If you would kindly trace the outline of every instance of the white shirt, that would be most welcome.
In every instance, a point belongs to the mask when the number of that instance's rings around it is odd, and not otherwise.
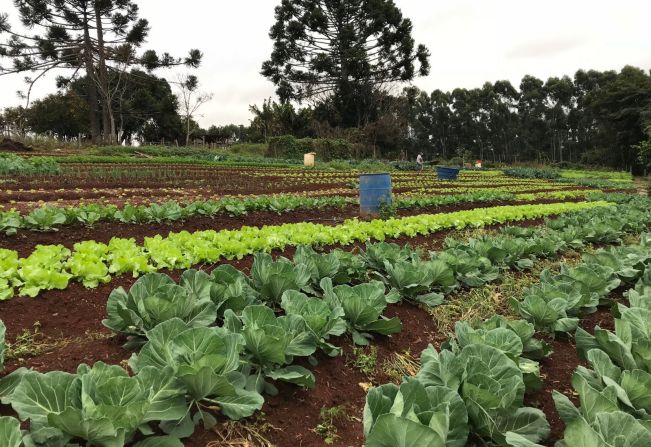
[[[417,156],[417,160],[416,160],[418,164],[423,164],[423,158],[420,154]]]

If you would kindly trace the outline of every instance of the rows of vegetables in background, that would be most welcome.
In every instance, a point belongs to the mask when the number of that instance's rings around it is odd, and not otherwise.
[[[106,327],[129,336],[128,348],[136,350],[128,364],[135,375],[122,368],[99,363],[91,367],[82,364],[76,374],[19,370],[0,380],[0,399],[12,406],[21,419],[30,421],[30,430],[22,433],[17,419],[0,418],[0,431],[13,447],[24,445],[67,445],[74,438],[101,446],[121,446],[137,437],[139,446],[182,446],[180,439],[190,436],[197,424],[215,425],[215,410],[232,420],[250,416],[262,407],[265,395],[278,392],[271,381],[279,380],[310,388],[317,379],[300,359],[313,363],[318,349],[331,356],[340,355],[339,336],[348,333],[356,344],[372,343],[374,334],[390,334],[401,330],[402,322],[382,316],[388,305],[402,301],[431,306],[441,304],[449,292],[460,287],[477,287],[498,279],[506,269],[529,270],[536,259],[590,243],[617,244],[625,233],[641,233],[647,228],[651,215],[648,200],[619,197],[620,205],[573,212],[540,228],[506,227],[500,234],[466,241],[447,240],[444,251],[427,253],[387,243],[369,245],[358,255],[337,249],[324,255],[306,247],[299,247],[292,261],[257,253],[249,276],[226,264],[209,273],[186,270],[178,284],[163,274],[147,273],[127,291],[118,287],[108,299]],[[577,346],[596,359],[596,348],[613,355],[613,365],[601,359],[592,362],[596,371],[578,370],[576,384],[583,406],[576,410],[558,395],[559,409],[568,422],[566,445],[576,445],[577,436],[592,436],[596,445],[643,445],[649,434],[645,427],[648,362],[645,341],[649,339],[648,323],[638,309],[645,307],[651,287],[646,267],[651,259],[651,236],[643,235],[639,246],[618,247],[585,255],[583,265],[564,268],[558,276],[543,272],[540,284],[528,291],[523,302],[513,303],[524,319],[515,322],[496,317],[475,327],[459,322],[453,338],[440,353],[430,347],[422,354],[420,373],[399,385],[384,385],[370,390],[363,419],[368,446],[467,445],[469,436],[499,445],[530,446],[545,439],[549,428],[542,411],[523,406],[524,393],[541,385],[537,361],[550,353],[548,346],[534,338],[535,330],[574,332],[578,318],[607,301],[608,293],[622,281],[637,287],[627,295],[636,310],[616,309],[622,315],[616,336],[598,331],[593,339],[577,331]],[[551,289],[562,292],[562,298],[549,299]]]

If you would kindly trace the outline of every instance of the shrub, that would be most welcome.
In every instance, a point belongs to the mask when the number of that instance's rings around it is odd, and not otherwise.
[[[508,176],[519,178],[526,178],[549,179],[558,179],[561,175],[560,171],[554,169],[546,168],[538,169],[540,168],[533,168],[517,167],[515,168],[508,169],[503,172]]]
[[[352,157],[353,147],[351,143],[344,139],[312,139],[310,138],[298,139],[290,135],[275,137],[270,139],[266,156],[274,158],[297,159],[301,159],[305,153],[315,152],[320,160],[327,161],[338,159],[347,159]]]

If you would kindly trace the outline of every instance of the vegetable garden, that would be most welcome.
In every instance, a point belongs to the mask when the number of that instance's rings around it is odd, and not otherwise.
[[[463,171],[459,182],[441,182],[428,173],[400,172],[394,174],[394,206],[376,220],[357,219],[356,173],[271,167],[148,164],[142,166],[65,164],[42,173],[2,178],[0,232],[0,441],[7,447],[232,446],[515,446],[651,446],[649,422],[651,387],[651,200],[637,195],[625,179],[585,181],[574,171],[563,179],[512,177],[497,171]]]

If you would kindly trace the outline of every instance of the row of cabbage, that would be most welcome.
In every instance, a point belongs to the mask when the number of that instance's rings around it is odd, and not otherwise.
[[[359,204],[358,198],[339,196],[310,197],[288,194],[280,194],[272,196],[258,196],[246,198],[226,198],[215,200],[195,201],[187,204],[172,200],[161,203],[137,205],[127,204],[121,207],[109,204],[94,203],[71,207],[42,206],[24,214],[17,211],[0,212],[0,233],[15,235],[20,230],[45,231],[55,231],[60,227],[65,225],[80,224],[91,227],[100,222],[114,222],[130,224],[156,224],[183,221],[193,217],[244,216],[252,212],[272,212],[281,214],[298,210],[333,208]],[[579,191],[559,191],[518,194],[506,192],[480,190],[463,194],[429,196],[399,197],[395,198],[395,206],[400,209],[409,209],[481,202],[550,199],[562,200],[577,197],[584,197],[599,190]]]
[[[454,337],[438,352],[431,346],[421,354],[421,369],[414,378],[405,378],[401,385],[387,384],[371,390],[368,394],[364,415],[366,447],[413,446],[467,446],[478,438],[498,446],[537,447],[548,437],[551,428],[540,410],[523,406],[525,393],[539,389],[541,382],[538,360],[551,354],[549,346],[534,337],[536,329],[563,332],[575,331],[577,350],[592,368],[578,367],[572,382],[580,403],[578,410],[567,396],[554,392],[554,399],[559,413],[566,425],[565,438],[557,446],[633,447],[651,444],[651,301],[651,234],[643,234],[639,245],[616,247],[584,255],[584,262],[576,268],[563,268],[561,274],[553,277],[549,272],[542,273],[541,284],[527,291],[523,303],[512,303],[522,312],[524,302],[547,295],[550,308],[567,309],[554,301],[563,299],[575,304],[577,316],[596,311],[598,305],[612,304],[607,295],[621,284],[638,284],[627,293],[631,308],[618,304],[615,309],[617,316],[614,333],[597,327],[593,336],[578,326],[578,318],[561,317],[550,310],[544,315],[551,320],[543,324],[537,319],[512,321],[497,316],[474,327],[464,322],[457,323]]]
[[[578,327],[575,336],[577,349],[581,357],[587,361],[588,367],[579,366],[572,378],[572,384],[579,403],[578,409],[566,395],[556,392],[553,396],[558,413],[566,425],[564,439],[558,447],[580,445],[630,447],[651,445],[651,262],[646,262],[643,274],[635,286],[625,293],[630,306],[619,303],[612,307],[615,318],[614,332],[596,326],[593,335]],[[629,270],[621,278],[629,283],[633,272]],[[651,252],[651,236],[647,236],[647,250]],[[638,265],[634,270],[641,270]]]
[[[143,246],[138,245],[134,239],[114,238],[107,244],[90,241],[77,243],[72,251],[60,245],[38,246],[27,258],[19,258],[17,251],[0,249],[0,299],[13,298],[17,287],[21,296],[36,297],[42,290],[65,289],[71,280],[82,282],[85,287],[92,288],[111,281],[111,275],[131,274],[136,277],[143,273],[166,269],[187,269],[194,265],[217,262],[221,259],[238,259],[257,252],[269,252],[275,249],[284,250],[287,246],[349,245],[356,242],[378,241],[403,236],[412,237],[449,229],[458,229],[531,219],[594,208],[609,206],[605,201],[494,207],[431,215],[427,214],[384,220],[362,221],[355,219],[334,226],[305,222],[261,227],[243,227],[237,230],[204,231],[171,233],[166,237],[158,236],[145,238]]]
[[[314,386],[315,377],[307,368],[294,362],[304,357],[303,366],[314,362],[317,349],[336,356],[341,351],[330,339],[348,332],[357,344],[367,344],[374,333],[388,335],[401,330],[401,321],[382,317],[386,305],[403,299],[435,305],[443,300],[443,293],[459,286],[476,286],[498,278],[500,268],[529,268],[534,257],[553,254],[577,237],[571,225],[568,232],[547,230],[517,238],[509,234],[515,230],[505,230],[506,235],[472,240],[467,245],[448,240],[447,249],[422,261],[419,253],[390,244],[371,245],[359,256],[339,250],[324,255],[307,248],[299,248],[292,262],[258,253],[250,277],[228,265],[218,267],[211,275],[191,269],[183,274],[178,285],[165,275],[151,273],[138,280],[128,292],[117,288],[108,299],[106,326],[129,336],[129,347],[139,349],[129,362],[134,375],[119,367],[99,363],[91,368],[83,364],[75,374],[56,372],[44,374],[19,370],[0,381],[0,395],[5,403],[10,403],[22,420],[30,420],[30,432],[17,434],[15,445],[65,445],[75,438],[100,446],[120,446],[134,438],[152,435],[154,422],[167,436],[148,438],[152,445],[180,445],[177,439],[189,436],[199,422],[209,427],[215,423],[214,410],[234,420],[249,416],[262,407],[264,394],[277,392],[272,381],[284,381],[306,387]],[[485,437],[499,428],[510,427],[509,439],[518,436],[525,421],[538,432],[547,429],[537,410],[521,408],[523,387],[535,387],[539,381],[535,359],[547,355],[550,349],[533,339],[533,326],[525,322],[512,323],[497,318],[478,330],[462,325],[457,326],[458,365],[471,365],[492,357],[501,365],[511,365],[489,348],[475,352],[466,346],[478,338],[498,338],[511,348],[507,355],[516,360],[517,371],[511,367],[498,374],[509,379],[491,392],[510,389],[509,397],[500,400],[506,418],[491,426],[495,413],[487,413]],[[618,214],[599,209],[582,213],[577,225],[583,229],[587,221],[610,219],[615,226],[628,216],[623,206]],[[0,423],[16,434],[17,420],[7,418]],[[369,280],[369,273],[382,281]],[[478,415],[488,407],[478,406]]]

